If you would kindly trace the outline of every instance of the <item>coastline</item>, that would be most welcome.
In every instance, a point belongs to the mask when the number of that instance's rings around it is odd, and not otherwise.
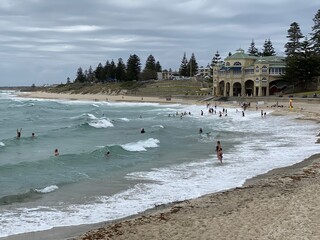
[[[211,194],[194,199],[160,206],[137,215],[115,221],[90,225],[57,228],[41,232],[23,234],[5,238],[3,239],[46,239],[50,240],[61,239],[186,239],[295,239],[311,239],[320,235],[320,231],[316,228],[320,223],[318,211],[320,198],[317,193],[320,189],[320,154],[317,154],[301,162],[284,168],[276,169],[248,180],[242,187]],[[298,107],[292,110],[286,108],[274,110],[273,114],[295,114],[301,119],[319,121],[320,106],[301,103]],[[66,96],[58,94],[59,96],[38,97],[44,98],[105,101],[106,95],[100,100],[97,95],[91,95],[86,98],[77,99],[75,95]],[[125,95],[126,101],[142,101],[141,97],[131,98]],[[156,98],[150,99],[143,97],[144,102],[158,102]],[[116,96],[112,101],[123,101],[121,96]],[[32,94],[25,97],[37,98]],[[190,104],[180,99],[182,104]],[[168,103],[164,98],[163,102]]]

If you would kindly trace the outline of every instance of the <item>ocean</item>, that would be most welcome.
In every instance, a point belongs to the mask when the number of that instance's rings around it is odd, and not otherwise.
[[[319,146],[315,144],[319,126],[312,121],[295,120],[295,116],[275,116],[270,114],[272,109],[265,109],[267,113],[266,117],[262,118],[259,110],[246,111],[243,118],[240,108],[227,108],[227,116],[209,113],[206,105],[159,104],[155,103],[111,102],[30,99],[17,97],[14,91],[0,91],[0,238],[16,234],[50,229],[54,227],[95,223],[122,218],[144,211],[157,205],[194,198],[207,194],[241,186],[247,179],[266,172],[272,169],[291,165],[319,152]],[[215,149],[217,140],[221,141],[224,154],[222,165],[217,159]],[[21,137],[17,140],[16,131],[22,128]],[[54,156],[54,149],[59,149],[59,156]],[[217,112],[222,111],[222,107],[217,106]],[[145,128],[145,133],[140,133],[141,128]],[[203,128],[203,133],[199,134],[199,128]]]

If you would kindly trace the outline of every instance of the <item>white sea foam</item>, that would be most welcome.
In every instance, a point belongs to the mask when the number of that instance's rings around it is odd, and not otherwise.
[[[88,123],[91,126],[95,128],[101,128],[114,127],[114,126],[109,120],[105,119],[93,119],[92,121]]]
[[[0,146],[2,147],[6,145],[2,142],[0,142]]]
[[[120,146],[127,151],[147,151],[147,148],[155,148],[159,146],[160,141],[158,139],[150,138],[146,140],[137,141],[139,142],[130,143],[122,145]]]
[[[131,121],[127,118],[121,118],[119,119],[125,122],[127,122]]]
[[[42,193],[49,193],[54,191],[58,189],[59,189],[59,187],[55,185],[50,185],[52,186],[48,186],[42,189],[34,189],[35,192]]]
[[[164,128],[164,126],[162,125],[155,125],[151,127],[155,128]]]
[[[92,114],[86,114],[89,118],[89,119],[94,120],[98,118],[96,117]]]

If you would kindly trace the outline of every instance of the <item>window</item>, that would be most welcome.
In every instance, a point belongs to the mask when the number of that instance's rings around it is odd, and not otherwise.
[[[268,71],[268,68],[265,66],[262,67],[262,72],[265,73]]]
[[[226,66],[230,66],[230,62],[226,62]]]
[[[240,62],[236,62],[232,65],[237,66],[241,66],[241,63]]]
[[[259,66],[256,66],[255,70],[256,68],[256,70],[254,71],[259,72]]]
[[[259,78],[256,78],[256,83],[259,83]]]
[[[262,79],[262,83],[267,83],[267,79],[265,77],[263,78]]]

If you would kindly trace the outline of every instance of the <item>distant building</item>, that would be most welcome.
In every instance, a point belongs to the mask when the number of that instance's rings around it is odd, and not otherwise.
[[[213,96],[267,96],[272,95],[281,90],[281,86],[277,85],[276,83],[285,72],[285,64],[284,57],[274,56],[263,57],[251,56],[244,53],[244,50],[238,49],[235,54],[229,56],[224,60],[224,64],[219,64],[213,67]]]
[[[166,70],[165,70],[161,72],[157,72],[157,80],[177,80],[181,79],[179,72],[175,72],[171,71],[173,72]]]
[[[211,78],[212,76],[211,70],[212,72],[210,65],[208,65],[205,67],[201,66],[198,68],[198,72],[197,72],[196,76],[207,78]]]

